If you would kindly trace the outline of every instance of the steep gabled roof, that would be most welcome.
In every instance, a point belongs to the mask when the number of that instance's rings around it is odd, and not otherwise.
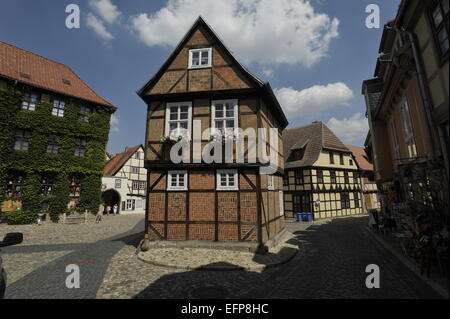
[[[370,163],[364,148],[363,147],[353,146],[347,146],[351,151],[352,152],[355,159],[359,168],[366,171],[373,171],[373,164]]]
[[[137,94],[142,98],[144,97],[144,93],[149,88],[156,84],[177,56],[197,29],[201,27],[206,31],[220,48],[230,59],[239,70],[241,72],[257,87],[262,89],[267,99],[272,103],[275,108],[274,112],[284,129],[288,125],[288,121],[269,83],[268,82],[264,82],[251,72],[239,62],[225,45],[223,42],[213,30],[204,20],[200,15],[190,29],[181,40],[168,58],[159,69],[146,83],[142,88],[137,91]]]
[[[58,93],[115,108],[113,105],[101,97],[93,90],[73,71],[68,66],[14,46],[0,41],[0,78],[1,76],[33,86],[49,90]]]
[[[305,126],[283,131],[284,154],[286,162],[285,168],[311,166],[318,160],[321,150],[329,150],[349,153],[351,152],[336,136],[323,122],[315,122]],[[300,148],[304,149],[304,153],[301,160],[289,161],[292,151]]]
[[[135,146],[130,148],[126,148],[124,152],[117,154],[112,158],[105,164],[103,176],[114,176],[123,166],[138,149],[144,147],[141,145],[137,145]]]

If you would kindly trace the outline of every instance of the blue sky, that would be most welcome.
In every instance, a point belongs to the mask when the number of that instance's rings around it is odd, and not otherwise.
[[[118,107],[110,135],[108,150],[113,153],[121,152],[124,147],[144,143],[146,106],[135,93],[157,70],[192,23],[197,15],[201,14],[235,55],[254,73],[264,80],[270,82],[288,116],[291,128],[319,120],[326,122],[346,144],[363,145],[367,130],[367,122],[364,117],[365,108],[361,90],[361,82],[373,76],[382,29],[368,29],[365,25],[367,4],[377,4],[380,8],[381,26],[395,16],[400,0],[314,0],[307,2],[299,0],[214,0],[180,0],[160,1],[132,0],[128,1],[110,0],[61,1],[47,0],[32,1],[26,0],[3,0],[0,12],[0,40],[68,65],[102,96]],[[81,12],[81,29],[67,29],[65,7],[71,3],[79,5]]]

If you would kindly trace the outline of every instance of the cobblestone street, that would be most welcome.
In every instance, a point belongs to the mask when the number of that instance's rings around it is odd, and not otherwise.
[[[19,276],[13,263],[9,259],[21,250],[37,255],[37,247],[17,246],[12,250],[5,249],[2,254],[11,277],[21,277],[11,282],[7,290],[7,298],[171,298],[440,298],[437,294],[393,255],[374,241],[366,228],[368,217],[347,217],[308,224],[288,223],[287,227],[301,243],[299,252],[294,258],[284,265],[260,271],[191,271],[177,270],[150,265],[138,260],[135,254],[137,245],[142,237],[140,230],[143,226],[142,220],[127,232],[116,234],[110,238],[83,244],[79,241],[75,244],[54,245],[55,252],[51,246],[43,246],[46,254],[40,257],[48,259],[47,264],[37,263],[26,275]],[[64,287],[65,277],[65,264],[80,260],[81,276],[81,288],[70,290]],[[376,264],[380,267],[381,289],[367,289],[365,285],[365,267],[369,264]]]

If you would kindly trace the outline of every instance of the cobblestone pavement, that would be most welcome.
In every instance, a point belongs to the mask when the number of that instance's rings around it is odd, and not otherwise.
[[[24,242],[20,245],[3,248],[1,253],[8,276],[7,298],[94,298],[112,257],[132,238],[142,238],[144,226],[143,215],[106,216],[100,224],[82,224],[76,225],[54,224],[15,226],[0,225],[0,236],[12,231],[24,232]],[[80,265],[82,289],[70,289],[65,288],[66,271],[66,265],[74,263]]]
[[[253,271],[180,271],[146,264],[138,260],[134,254],[136,243],[130,243],[124,247],[113,257],[96,298],[440,298],[419,277],[399,262],[397,258],[376,243],[366,231],[367,217],[347,217],[332,220],[315,222],[311,224],[288,223],[287,228],[301,241],[299,254],[286,264],[259,272]],[[368,289],[365,285],[365,269],[368,264],[376,264],[380,267],[381,289]]]
[[[348,217],[308,224],[288,223],[287,227],[296,237],[296,243],[300,242],[300,252],[289,262],[281,266],[259,271],[184,271],[150,265],[138,260],[135,254],[144,226],[142,217],[123,216],[131,219],[121,221],[117,219],[91,230],[97,234],[87,233],[84,225],[56,225],[54,233],[46,234],[52,238],[62,238],[60,226],[71,226],[71,234],[66,227],[65,240],[43,244],[46,235],[40,232],[42,226],[22,226],[34,241],[13,247],[7,247],[1,252],[11,279],[7,288],[6,298],[439,298],[437,294],[422,282],[420,278],[399,262],[397,258],[383,248],[366,231],[367,217]],[[65,284],[65,266],[72,263],[80,264],[81,289],[66,289]],[[367,289],[365,285],[365,269],[368,264],[378,264],[381,272],[381,289]],[[80,239],[81,234],[86,234],[85,240]],[[3,225],[0,232],[5,231]]]

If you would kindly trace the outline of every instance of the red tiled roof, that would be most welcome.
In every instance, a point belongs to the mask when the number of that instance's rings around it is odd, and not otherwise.
[[[0,41],[0,75],[12,79],[34,86],[46,89],[92,102],[108,106],[114,107],[113,105],[101,97],[84,82],[78,75],[65,65],[11,45]],[[29,78],[22,77],[20,73],[28,75]],[[69,80],[70,84],[63,83],[63,80]]]
[[[111,176],[115,175],[126,162],[142,145],[137,145],[135,146],[130,148],[126,148],[125,152],[116,155],[105,164],[104,171],[104,176]]]
[[[349,148],[352,152],[360,169],[367,171],[372,171],[373,169],[373,164],[370,163],[367,157],[367,155],[364,148],[355,146],[348,146],[347,144],[347,148]]]

